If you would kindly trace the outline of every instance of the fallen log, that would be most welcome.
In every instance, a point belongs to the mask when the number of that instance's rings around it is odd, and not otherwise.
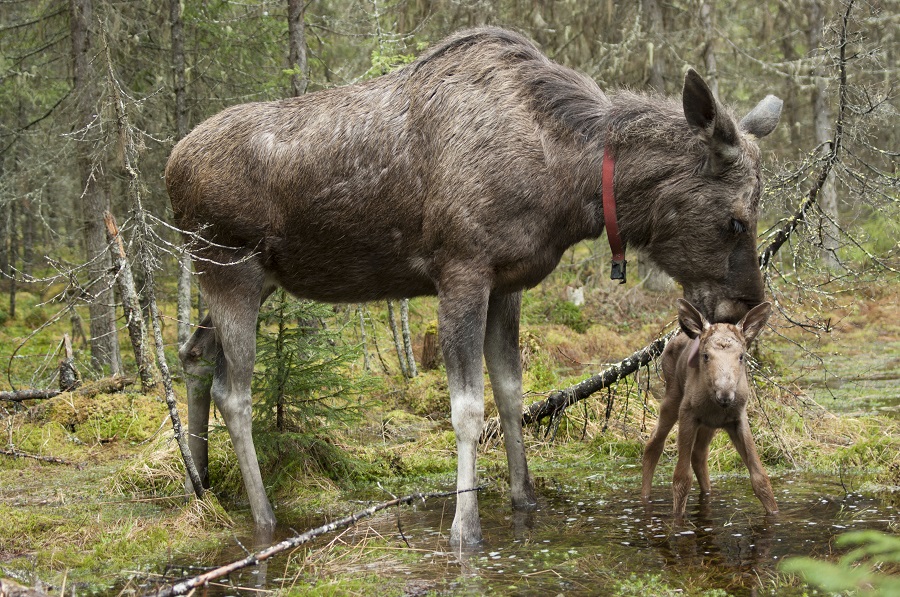
[[[80,396],[85,396],[90,398],[102,393],[120,392],[126,387],[135,383],[135,377],[115,376],[79,385],[68,391],[73,391]],[[48,399],[62,394],[62,390],[50,389],[21,389],[23,390],[4,391],[0,392],[0,400],[15,402],[21,402],[29,400]]]

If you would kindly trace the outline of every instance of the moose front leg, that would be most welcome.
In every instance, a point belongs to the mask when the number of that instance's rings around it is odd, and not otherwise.
[[[751,484],[754,492],[768,513],[773,514],[779,512],[769,478],[758,455],[746,415],[735,425],[725,428],[731,440],[749,471]]]
[[[692,453],[692,466],[702,494],[709,494],[711,491],[711,486],[708,465],[708,459],[710,444],[717,430],[708,426],[699,425]]]
[[[661,404],[658,422],[645,446],[642,461],[642,482],[641,497],[646,503],[650,497],[653,475],[664,447],[666,438],[678,419],[679,408],[682,397],[675,384],[672,384]]]
[[[439,296],[439,336],[447,373],[451,407],[451,418],[456,437],[457,449],[457,490],[466,492],[457,495],[456,510],[450,536],[451,544],[474,545],[482,541],[477,495],[473,489],[477,486],[476,465],[477,445],[483,428],[484,400],[483,352],[489,292],[487,285],[461,274],[456,277],[441,281]]]
[[[512,507],[522,510],[533,510],[537,503],[532,480],[529,475],[523,437],[522,422],[523,403],[521,362],[518,341],[521,298],[521,291],[511,294],[491,295],[488,307],[484,352],[493,391],[494,399],[499,411],[508,464]]]
[[[681,520],[685,514],[687,500],[691,485],[691,460],[699,424],[688,415],[680,417],[678,436],[678,456],[673,478],[673,513],[676,520]]]

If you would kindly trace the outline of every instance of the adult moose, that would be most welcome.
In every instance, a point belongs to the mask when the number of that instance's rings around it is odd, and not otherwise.
[[[482,28],[456,33],[401,70],[370,81],[290,99],[233,106],[199,125],[173,149],[166,170],[166,185],[179,226],[202,237],[193,250],[200,282],[210,313],[180,352],[188,376],[190,449],[202,477],[207,482],[207,430],[210,398],[214,399],[223,416],[236,451],[255,522],[264,528],[276,522],[263,486],[251,434],[251,378],[255,357],[255,326],[260,304],[278,284],[297,296],[329,302],[356,302],[437,294],[439,301],[439,337],[448,375],[452,420],[458,448],[457,488],[476,487],[476,447],[483,424],[484,356],[504,431],[513,507],[527,509],[537,504],[523,445],[521,370],[517,343],[522,289],[535,285],[553,270],[566,249],[582,239],[598,237],[605,228],[600,186],[604,148],[615,158],[615,209],[622,241],[645,252],[684,286],[685,296],[711,320],[736,322],[764,296],[754,247],[761,184],[757,139],[773,131],[782,102],[770,96],[738,123],[719,105],[698,73],[687,71],[682,102],[624,92],[607,97],[591,79],[547,59],[528,39],[500,28]],[[476,493],[459,494],[450,541],[469,544],[482,540]]]

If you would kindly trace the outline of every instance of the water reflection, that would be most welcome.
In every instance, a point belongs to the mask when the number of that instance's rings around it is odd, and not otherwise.
[[[693,493],[684,522],[676,525],[671,517],[671,491],[661,482],[646,505],[639,500],[637,479],[632,490],[603,490],[591,484],[590,474],[571,482],[543,482],[538,512],[514,513],[503,496],[491,491],[480,495],[484,542],[480,549],[465,551],[451,549],[447,540],[453,509],[453,500],[435,500],[364,522],[341,536],[341,545],[350,546],[370,540],[373,534],[388,539],[371,550],[384,549],[384,557],[365,560],[356,568],[340,564],[324,570],[331,574],[377,574],[376,582],[387,582],[392,588],[403,587],[405,594],[461,594],[484,593],[528,595],[558,594],[581,595],[611,593],[631,574],[659,574],[671,586],[682,586],[686,579],[700,579],[703,588],[722,588],[735,595],[757,594],[765,580],[773,575],[778,561],[789,555],[829,555],[833,537],[848,530],[866,528],[887,529],[897,514],[893,505],[855,493],[843,495],[840,485],[820,476],[799,474],[772,478],[782,512],[766,516],[743,476],[713,478],[713,494],[702,499]],[[267,567],[231,577],[233,585],[258,589],[283,586],[285,574],[297,579],[301,571],[286,572],[286,560],[273,560]],[[247,555],[243,550],[230,549],[215,555],[218,564]],[[279,528],[269,542],[294,533],[287,528]],[[293,521],[296,529],[322,524],[318,521]],[[211,588],[210,594],[235,594],[236,588],[221,592]],[[267,544],[264,537],[255,537],[254,545]],[[402,526],[402,536],[398,529],[398,515]]]

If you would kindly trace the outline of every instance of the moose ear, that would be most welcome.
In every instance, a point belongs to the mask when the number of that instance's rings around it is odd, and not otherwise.
[[[710,151],[709,167],[719,172],[723,167],[738,158],[740,152],[738,134],[733,119],[723,112],[709,87],[700,75],[694,69],[689,69],[686,74],[682,100],[685,117],[693,132],[706,143]]]
[[[752,110],[740,121],[739,128],[743,131],[752,135],[757,138],[761,138],[766,136],[774,130],[779,121],[783,105],[783,101],[774,95],[768,95]]]
[[[709,327],[709,323],[697,309],[689,302],[683,299],[678,299],[677,302],[680,326],[686,335],[692,339],[699,337],[702,332]]]
[[[748,312],[738,325],[742,330],[747,346],[759,335],[767,321],[771,313],[772,304],[768,302],[763,302],[752,309]]]

